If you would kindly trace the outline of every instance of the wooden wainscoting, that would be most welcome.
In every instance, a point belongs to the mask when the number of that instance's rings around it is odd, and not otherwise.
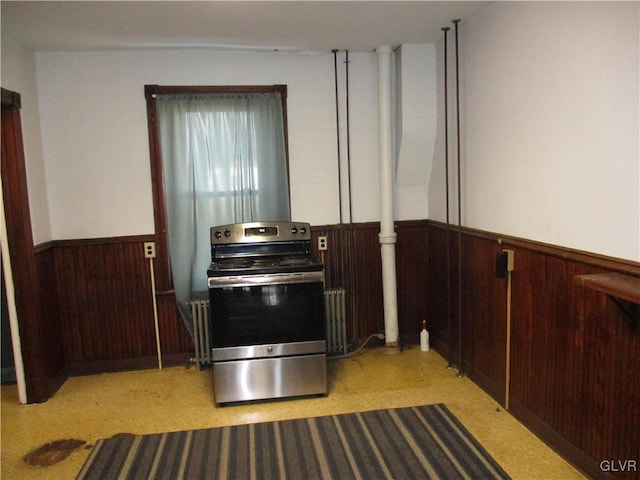
[[[552,250],[505,240],[515,250],[516,268],[513,278],[513,317],[512,340],[511,411],[593,478],[606,478],[599,465],[604,460],[632,460],[640,463],[637,450],[640,443],[640,385],[636,380],[640,374],[640,332],[637,308],[634,320],[626,317],[608,296],[581,287],[576,281],[577,275],[614,271],[640,274],[639,266],[626,262],[619,262],[560,249]],[[619,471],[613,476],[624,479],[639,478],[639,472]]]
[[[509,410],[556,450],[592,478],[612,478],[599,467],[602,461],[631,461],[640,464],[638,449],[640,442],[640,385],[636,380],[640,375],[640,332],[638,307],[628,306],[626,313],[604,294],[586,288],[575,282],[578,275],[606,272],[619,272],[636,277],[640,276],[640,264],[510,237],[467,229],[461,231],[461,319],[458,306],[458,233],[455,227],[449,232],[449,260],[447,260],[447,227],[441,223],[429,222],[428,232],[429,248],[428,275],[429,316],[434,347],[456,364],[462,358],[465,373],[499,402],[504,405],[506,378],[506,280],[495,276],[495,255],[503,249],[514,250],[515,269],[512,275],[511,311],[512,315],[510,369]],[[633,471],[610,472],[616,479],[638,479],[640,466]],[[448,294],[447,277],[451,284]]]
[[[380,246],[378,236],[380,229],[379,222],[368,223],[312,226],[312,246],[314,253],[325,265],[326,288],[344,287],[347,291],[348,326],[347,337],[355,341],[362,340],[374,333],[384,332],[382,278]],[[398,300],[398,321],[401,341],[408,343],[417,344],[422,320],[427,318],[428,299],[427,294],[427,221],[399,221],[395,223],[397,236],[396,257]],[[317,250],[317,236],[327,236],[328,249],[323,252]]]
[[[53,244],[47,243],[34,248],[38,286],[38,297],[37,301],[32,300],[38,307],[40,323],[37,333],[40,337],[40,342],[43,347],[40,353],[42,357],[41,365],[42,370],[41,377],[46,395],[38,400],[30,399],[28,403],[44,401],[53,395],[64,382],[69,374],[65,359],[63,329],[57,287]],[[21,340],[26,326],[20,321],[20,328]]]
[[[65,367],[71,375],[154,367],[157,362],[149,265],[143,254],[143,243],[155,240],[152,235],[95,239],[54,241],[39,249],[39,272],[50,284],[43,301],[48,307],[52,319],[58,319],[62,326],[60,335]],[[361,339],[384,330],[380,251],[378,239],[379,223],[312,227],[313,249],[325,265],[327,288],[342,287],[347,288],[350,319],[348,333],[350,338]],[[427,261],[426,238],[427,225],[425,221],[397,222],[398,243],[397,249],[399,330],[406,342],[417,343],[422,319],[426,319],[427,307],[426,282]],[[166,290],[156,295],[164,364],[183,364],[192,353],[193,345],[177,311],[173,294]],[[329,248],[326,252],[317,252],[318,235],[327,235]]]
[[[428,285],[430,333],[435,348],[443,354],[460,373],[468,374],[497,400],[503,402],[505,397],[506,309],[507,279],[495,277],[495,256],[501,249],[497,241],[479,236],[459,235],[454,227],[447,228],[443,224],[431,223],[428,233],[429,242],[428,261]],[[462,239],[462,251],[457,247]]]
[[[52,286],[45,299],[62,325],[61,340],[67,370],[72,375],[142,368],[153,368],[157,363],[149,265],[143,254],[143,243],[155,239],[150,235],[99,239],[55,241],[40,249],[39,271],[48,276]],[[343,287],[347,288],[350,319],[348,330],[349,338],[361,339],[384,330],[380,251],[378,239],[379,223],[312,227],[313,247],[316,255],[325,262],[326,288]],[[397,222],[398,315],[401,338],[410,343],[417,343],[422,320],[427,318],[427,221]],[[194,346],[175,307],[175,299],[171,291],[156,294],[164,365],[186,363]],[[318,235],[327,235],[329,248],[324,252],[317,252]]]
[[[396,223],[397,242],[396,251],[396,261],[398,296],[398,321],[401,340],[410,345],[418,345],[420,332],[422,328],[422,321],[426,319],[430,330],[428,311],[429,302],[428,289],[428,274],[429,270],[428,259],[428,233],[426,221],[404,221]],[[378,258],[380,255],[378,246]]]
[[[51,250],[52,267],[41,261],[41,271],[47,269],[56,287],[54,292],[50,292],[48,301],[57,305],[62,327],[65,364],[72,375],[142,368],[152,368],[157,365],[157,356],[149,262],[144,256],[143,243],[154,240],[151,235],[100,239],[54,241]],[[158,296],[159,331],[164,365],[185,363],[192,349],[190,337],[177,311],[173,295]]]

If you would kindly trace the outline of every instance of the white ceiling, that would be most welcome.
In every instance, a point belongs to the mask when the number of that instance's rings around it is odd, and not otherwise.
[[[490,2],[470,1],[187,1],[4,1],[0,3],[3,36],[8,33],[29,48],[40,51],[108,50],[119,49],[166,48],[276,49],[289,51],[326,52],[335,49],[348,49],[354,51],[370,51],[381,45],[395,45],[411,43],[433,43],[443,36],[442,27],[452,27],[451,19],[467,20]]]

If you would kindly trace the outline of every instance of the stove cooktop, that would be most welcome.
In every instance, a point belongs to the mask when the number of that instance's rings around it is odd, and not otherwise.
[[[209,277],[216,276],[243,275],[257,275],[275,273],[284,273],[299,272],[320,271],[323,269],[323,265],[312,257],[307,255],[293,255],[289,256],[259,257],[241,257],[217,259],[212,262],[208,270]]]

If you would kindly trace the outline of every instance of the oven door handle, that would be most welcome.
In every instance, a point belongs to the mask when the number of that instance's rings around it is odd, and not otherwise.
[[[209,288],[237,287],[248,286],[262,286],[284,284],[293,284],[322,282],[323,278],[323,271],[314,271],[311,272],[275,273],[276,274],[230,276],[212,277],[208,277],[208,284]]]

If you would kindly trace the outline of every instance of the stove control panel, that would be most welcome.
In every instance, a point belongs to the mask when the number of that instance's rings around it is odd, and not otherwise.
[[[211,244],[227,244],[250,243],[289,241],[309,241],[311,237],[310,230],[310,224],[299,222],[252,222],[248,223],[231,224],[211,227],[210,232]]]

